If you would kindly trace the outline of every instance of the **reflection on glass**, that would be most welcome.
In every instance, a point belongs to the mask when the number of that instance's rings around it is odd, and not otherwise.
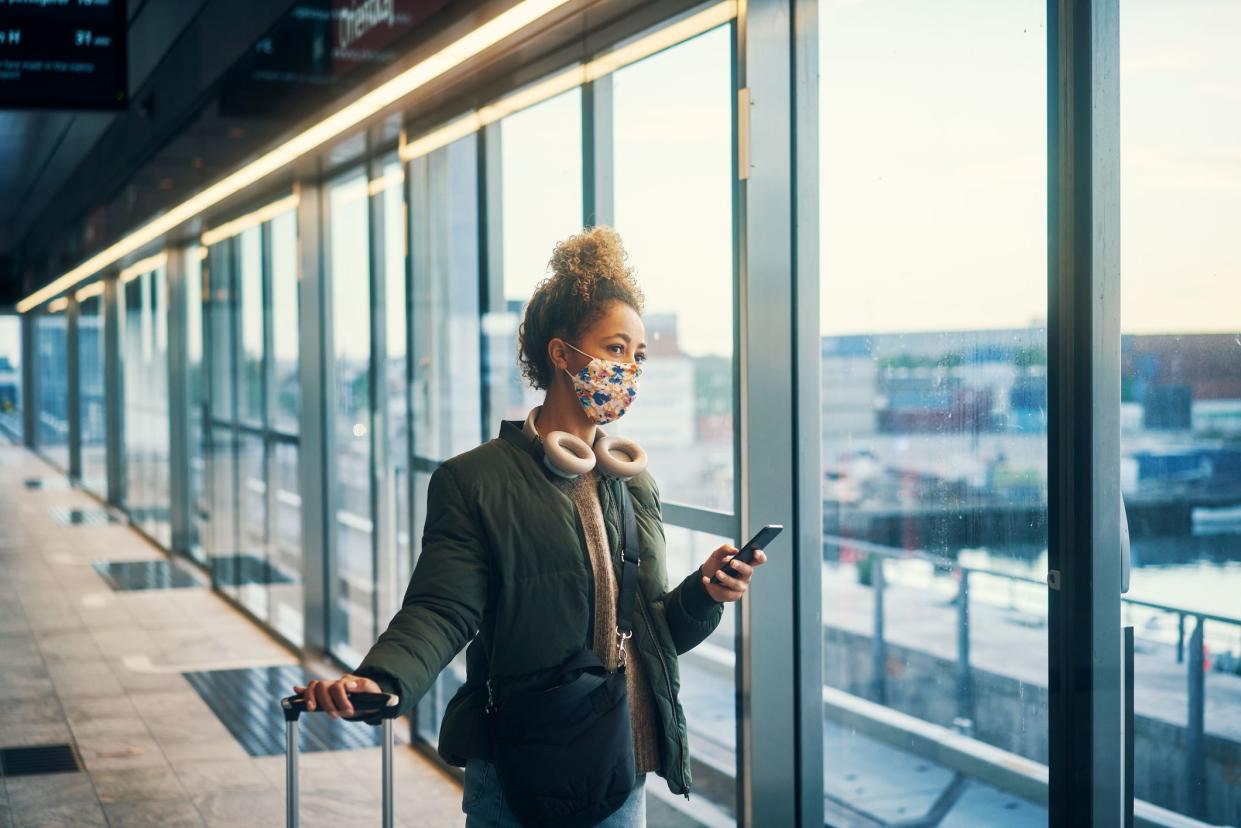
[[[408,168],[411,203],[409,207],[411,272],[412,382],[411,393],[414,456],[422,463],[445,459],[480,443],[481,401],[477,380],[480,354],[479,342],[477,138],[472,134],[413,161]],[[462,649],[418,706],[416,726],[421,737],[436,745],[444,707],[465,678],[465,655]],[[430,474],[421,470],[412,476],[414,509],[410,519],[414,556],[420,552],[421,530],[426,518],[426,490]],[[413,560],[399,559],[397,583],[407,585],[412,571]]]
[[[722,26],[613,74],[616,224],[647,300],[644,317],[649,363],[644,370],[638,404],[609,431],[630,436],[646,448],[664,499],[729,512],[733,511],[733,289],[730,28]]]
[[[65,313],[55,313],[35,317],[36,381],[36,419],[35,432],[36,444],[44,455],[66,472],[69,466],[68,445],[69,436],[68,379],[65,369],[67,362],[67,327]]]
[[[333,355],[335,464],[331,477],[336,481],[333,509],[335,599],[331,648],[344,662],[357,664],[375,640],[372,491],[371,482],[370,318],[369,229],[366,176],[360,171],[329,184],[329,266]]]
[[[103,299],[100,295],[83,299],[79,304],[78,327],[78,419],[80,431],[80,450],[81,478],[83,486],[102,498],[107,496],[105,391],[104,380],[104,318],[102,313]]]
[[[822,436],[825,806],[828,824],[853,826],[925,820],[957,825],[1047,825],[1047,810],[1004,786],[1009,776],[983,762],[964,769],[913,735],[925,723],[1036,762],[1048,761],[1046,570],[1046,40],[1043,5],[1032,1],[983,6],[958,1],[946,4],[825,4],[820,29]]]
[[[487,339],[488,383],[493,419],[522,419],[543,395],[530,389],[520,374],[517,361],[517,335],[524,308],[539,281],[549,275],[547,266],[556,242],[582,230],[581,93],[577,88],[510,116],[500,121],[501,161],[501,231],[502,261],[492,274],[497,282],[483,326]]]
[[[1132,566],[1129,597],[1156,605],[1123,604],[1123,623],[1135,626],[1134,704],[1135,797],[1210,824],[1232,824],[1241,812],[1236,756],[1241,755],[1241,730],[1234,724],[1241,692],[1241,452],[1241,250],[1237,243],[1236,220],[1241,213],[1241,174],[1236,153],[1241,141],[1241,121],[1233,92],[1241,81],[1241,57],[1234,34],[1241,29],[1241,6],[1193,0],[1171,6],[1146,0],[1126,0],[1121,7],[1121,396],[1121,486],[1131,533]]]

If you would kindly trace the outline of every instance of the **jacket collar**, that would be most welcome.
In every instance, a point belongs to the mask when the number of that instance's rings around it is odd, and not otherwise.
[[[523,431],[524,422],[516,420],[500,420],[499,438],[506,440],[525,451],[531,454],[541,461],[541,448],[536,440]]]

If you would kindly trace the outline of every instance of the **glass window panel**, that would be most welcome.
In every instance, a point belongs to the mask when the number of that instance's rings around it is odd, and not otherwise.
[[[240,563],[242,575],[239,593],[240,603],[261,619],[268,617],[268,583],[257,574],[267,560],[267,495],[265,451],[262,436],[239,429],[238,457],[239,490],[238,509],[239,553],[245,560]]]
[[[67,326],[64,312],[37,316],[35,322],[36,372],[36,443],[44,455],[66,472],[69,466],[68,447],[68,380],[65,368],[67,364]]]
[[[737,762],[735,694],[735,632],[737,627],[736,602],[724,604],[723,618],[715,631],[703,642],[678,658],[680,682],[678,695],[686,717],[694,783],[694,797],[700,796],[722,813],[708,824],[735,823]],[[701,564],[716,547],[735,540],[665,524],[666,546],[666,566],[669,586],[674,586]],[[692,798],[686,807],[693,813],[698,807]]]
[[[162,268],[145,276],[149,290],[152,339],[150,354],[145,373],[151,390],[147,400],[147,420],[149,424],[150,458],[146,474],[147,498],[150,504],[148,533],[164,547],[169,548],[171,543],[170,498],[170,412],[168,398],[168,342],[167,331],[168,309],[168,286],[165,272]]]
[[[406,222],[404,199],[405,178],[400,160],[394,153],[383,163],[380,182],[381,190],[376,194],[383,223],[382,277],[384,286],[385,365],[382,374],[387,409],[385,413],[386,442],[383,472],[389,481],[392,517],[393,541],[390,548],[383,551],[390,561],[391,582],[383,585],[394,607],[399,607],[406,586],[401,576],[405,572],[410,554],[409,537],[409,423],[407,367]]]
[[[204,248],[194,245],[184,249],[186,341],[189,393],[188,416],[188,494],[190,509],[188,548],[190,556],[202,563],[206,563],[203,541],[202,517],[204,508],[206,463],[204,458],[206,392],[204,370],[203,307],[204,293],[202,258]]]
[[[234,420],[233,395],[232,333],[232,255],[235,240],[229,239],[209,248],[208,271],[205,282],[209,351],[209,379],[208,396],[211,418],[228,422]]]
[[[732,113],[730,28],[724,25],[613,74],[615,222],[646,298],[645,319],[648,360],[636,404],[610,431],[636,439],[647,451],[664,499],[729,512],[733,511],[733,374]]]
[[[207,477],[207,491],[200,514],[206,528],[207,550],[217,588],[234,598],[239,597],[236,557],[239,551],[238,534],[238,497],[239,475],[237,466],[236,401],[234,386],[236,351],[234,333],[234,273],[237,239],[233,236],[210,247],[207,261],[206,300],[204,304],[208,387],[204,408],[207,413],[208,440],[205,450]]]
[[[240,337],[238,407],[241,421],[253,425],[261,425],[264,420],[263,409],[264,333],[263,310],[263,263],[261,226],[254,226],[242,232],[238,238],[238,266],[239,332]]]
[[[1156,605],[1123,604],[1123,623],[1135,626],[1134,677],[1135,798],[1210,824],[1232,824],[1241,816],[1241,786],[1236,763],[1241,736],[1233,722],[1241,697],[1241,498],[1241,252],[1236,227],[1241,211],[1241,115],[1236,104],[1241,72],[1236,33],[1241,30],[1241,5],[1193,0],[1171,6],[1149,0],[1127,0],[1121,6],[1121,397],[1121,487],[1129,522],[1132,562],[1129,597]],[[1193,677],[1201,677],[1201,694],[1192,691]]]
[[[296,214],[294,210],[273,218],[271,225],[272,309],[271,307],[273,354],[272,426],[277,430],[292,434],[299,433],[300,399],[300,334],[299,330],[300,308]]]
[[[0,315],[0,428],[6,429],[13,438],[19,438],[22,433],[21,413],[21,365],[22,361],[21,322],[20,317],[13,315]]]
[[[106,497],[107,480],[106,457],[106,420],[104,374],[104,333],[103,300],[101,296],[94,296],[79,302],[78,331],[78,365],[81,477],[83,485],[100,497]]]
[[[370,394],[371,320],[369,253],[370,242],[366,176],[360,171],[329,184],[329,270],[330,274],[333,354],[335,467],[331,476],[335,481],[333,533],[335,593],[331,646],[336,655],[348,663],[357,663],[375,641],[371,440],[372,415]]]
[[[206,523],[208,546],[214,581],[217,588],[234,598],[239,598],[237,557],[238,509],[238,469],[236,459],[236,433],[230,425],[214,425],[211,429],[210,442],[208,446],[210,493],[208,518]]]
[[[124,452],[123,458],[125,485],[123,502],[133,522],[157,542],[166,547],[171,543],[169,508],[169,430],[167,340],[167,287],[163,267],[133,276],[119,285],[121,346],[123,364]]]
[[[299,469],[299,447],[295,444],[278,441],[273,444],[274,460],[272,466],[274,491],[272,520],[271,565],[284,577],[291,580],[287,583],[276,583],[271,586],[271,624],[278,633],[296,645],[301,645],[303,638],[303,613],[301,527],[301,505]]]
[[[577,88],[510,116],[500,122],[501,152],[501,232],[502,260],[492,277],[498,280],[484,324],[491,375],[488,380],[496,429],[500,418],[523,420],[531,407],[541,402],[542,393],[529,388],[519,371],[516,356],[518,326],[537,283],[548,275],[547,266],[556,242],[582,230],[581,93]],[[532,209],[532,199],[537,199],[537,209]]]
[[[121,299],[121,321],[124,405],[124,452],[123,456],[125,485],[123,502],[132,519],[141,525],[146,519],[144,472],[148,450],[144,433],[146,426],[144,415],[143,397],[147,389],[144,354],[142,276],[120,283],[118,293]]]
[[[477,380],[480,355],[478,257],[477,138],[472,134],[409,164],[411,203],[409,208],[412,282],[413,381],[411,391],[414,455],[440,461],[480,443],[481,403]]]
[[[480,353],[479,343],[477,137],[472,134],[410,163],[410,246],[412,285],[413,382],[411,390],[414,452],[419,458],[445,459],[480,443],[481,397],[476,379]],[[464,649],[445,670],[418,706],[416,724],[420,736],[435,745],[445,706],[465,677]],[[425,518],[426,489],[430,474],[421,471],[413,474],[412,552],[418,555]],[[398,583],[406,584],[411,576],[413,561],[406,557],[399,560]]]
[[[820,8],[822,440],[825,807],[829,824],[883,824],[924,820],[957,825],[1047,825],[1047,809],[1004,787],[1004,776],[981,763],[962,776],[912,731],[905,737],[893,710],[1035,762],[1048,762],[1047,651],[1046,76],[1045,4],[1032,1],[983,5],[956,0],[950,3],[829,3]],[[937,800],[960,784],[941,813],[931,814]]]

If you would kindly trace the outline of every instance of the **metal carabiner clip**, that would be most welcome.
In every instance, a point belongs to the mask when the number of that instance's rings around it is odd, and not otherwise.
[[[622,632],[619,627],[616,627],[618,655],[617,658],[617,670],[625,667],[627,663],[627,658],[624,646],[624,641],[632,637],[632,631]]]

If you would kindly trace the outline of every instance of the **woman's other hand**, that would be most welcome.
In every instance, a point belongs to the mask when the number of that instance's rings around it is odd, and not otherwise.
[[[700,568],[702,581],[709,595],[718,602],[736,601],[742,597],[747,590],[755,568],[763,564],[767,560],[764,552],[756,547],[751,565],[733,558],[739,550],[730,544],[724,544],[714,550]],[[721,568],[729,562],[738,573],[738,577],[732,577]],[[712,574],[719,580],[719,584],[711,583]]]
[[[312,712],[320,709],[335,719],[352,716],[354,711],[345,693],[352,692],[383,693],[382,688],[371,679],[349,674],[345,674],[334,681],[312,680],[305,686],[293,685],[294,692],[305,696],[307,711]]]

